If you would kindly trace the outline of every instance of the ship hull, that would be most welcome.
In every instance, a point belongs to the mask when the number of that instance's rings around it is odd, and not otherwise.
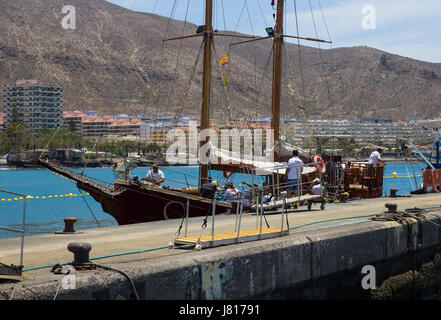
[[[116,180],[113,187],[106,186],[89,178],[71,171],[65,168],[57,163],[44,160],[40,160],[40,164],[47,168],[56,174],[75,182],[78,188],[88,192],[95,200],[101,204],[103,211],[113,216],[119,225],[122,225],[170,219],[183,218],[186,214],[188,205],[189,217],[205,216],[212,215],[213,211],[213,207],[212,200],[204,198],[196,194],[192,194],[188,189],[187,192],[181,190],[171,189],[120,180]],[[233,209],[232,205],[218,200],[215,207],[215,214],[225,213]]]
[[[78,182],[76,186],[88,192],[96,201],[100,202],[103,210],[113,216],[120,225],[157,221],[162,220],[183,218],[186,215],[187,201],[189,206],[189,217],[205,216],[212,215],[212,201],[198,196],[187,194],[177,190],[169,190],[156,187],[148,187],[129,183],[123,181],[114,183],[114,190],[124,190],[117,195],[112,196],[86,183]],[[232,208],[231,204],[221,202],[217,202],[215,210],[215,214],[225,213]]]

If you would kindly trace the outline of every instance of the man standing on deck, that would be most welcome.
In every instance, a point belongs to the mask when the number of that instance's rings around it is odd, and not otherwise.
[[[299,158],[299,154],[298,150],[293,150],[293,156],[288,162],[288,167],[286,170],[285,175],[287,198],[291,198],[292,192],[296,197],[297,195],[298,186],[301,186],[302,180],[302,173],[303,161]]]
[[[386,164],[386,162],[385,161],[381,159],[382,150],[381,148],[377,148],[376,151],[374,151],[370,154],[368,162],[370,164],[373,166],[376,166],[378,162],[380,162],[384,164]]]
[[[165,179],[164,173],[160,170],[159,171],[158,166],[159,165],[155,164],[151,167],[153,168],[147,173],[146,178],[142,179],[153,183],[158,186],[161,186]]]

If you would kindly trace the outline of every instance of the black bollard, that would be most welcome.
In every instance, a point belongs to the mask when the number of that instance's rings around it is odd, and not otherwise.
[[[396,194],[398,191],[398,189],[396,188],[391,188],[390,191],[390,197],[394,197],[398,196]]]
[[[90,253],[92,247],[89,243],[83,242],[72,242],[68,244],[67,249],[73,253],[74,255],[74,261],[71,263],[75,266],[81,266],[85,264],[90,263],[89,258],[89,251]]]
[[[79,233],[83,233],[74,230],[74,224],[79,220],[76,218],[70,217],[72,218],[66,218],[64,219],[65,227],[63,231],[58,231],[54,233],[57,234],[71,234],[75,233],[75,234]]]
[[[386,203],[385,206],[388,210],[386,213],[396,213],[397,211],[397,204],[395,203]]]

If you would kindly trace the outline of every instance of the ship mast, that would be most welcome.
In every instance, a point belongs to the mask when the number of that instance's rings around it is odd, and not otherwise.
[[[272,84],[273,82],[272,93],[272,112],[271,127],[274,133],[274,161],[279,161],[279,151],[280,145],[279,141],[280,123],[280,114],[281,92],[282,61],[283,37],[283,28],[284,0],[277,0],[277,13],[274,37],[273,67]]]
[[[212,12],[213,0],[206,0],[205,13],[205,24],[203,33],[204,41],[204,51],[203,74],[203,82],[202,95],[203,93],[201,116],[201,131],[205,129],[209,129],[210,125],[210,106],[211,84],[211,49],[213,36],[212,17]],[[206,183],[208,175],[208,164],[200,164],[200,184]],[[207,140],[201,142],[201,147],[208,142],[208,138]]]

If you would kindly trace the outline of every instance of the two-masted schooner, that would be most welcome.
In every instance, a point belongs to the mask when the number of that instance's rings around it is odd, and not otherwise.
[[[189,217],[211,215],[212,200],[203,198],[197,190],[165,188],[130,179],[116,179],[112,187],[106,186],[94,180],[73,172],[55,162],[46,160],[40,160],[45,167],[58,174],[75,182],[79,188],[89,193],[97,201],[101,203],[103,211],[113,216],[120,225],[183,217],[189,206]],[[213,30],[213,0],[205,0],[205,25],[198,28],[197,34],[163,40],[168,41],[186,38],[201,37],[204,45],[203,64],[202,99],[202,105],[200,123],[200,130],[208,129],[210,125],[210,106],[212,55],[213,39],[218,36],[224,36],[250,38],[242,42],[256,41],[270,38],[274,40],[272,83],[272,110],[271,127],[274,133],[274,147],[271,152],[274,152],[274,162],[264,164],[265,167],[278,166],[280,141],[279,133],[282,78],[282,57],[284,37],[290,37],[313,41],[328,42],[323,40],[284,35],[283,24],[285,0],[278,0],[276,7],[276,18],[275,27],[267,37],[258,37],[235,34],[220,33]],[[261,164],[250,162],[232,162],[225,165],[225,159],[217,164],[200,164],[199,175],[199,185],[205,183],[211,169],[232,173],[255,174]],[[232,210],[232,204],[218,200],[215,209],[217,214]],[[286,169],[278,169],[277,174],[283,175]],[[209,140],[201,142],[201,145],[209,144]],[[274,170],[266,174],[274,177]],[[308,172],[314,171],[316,167],[312,166]]]

